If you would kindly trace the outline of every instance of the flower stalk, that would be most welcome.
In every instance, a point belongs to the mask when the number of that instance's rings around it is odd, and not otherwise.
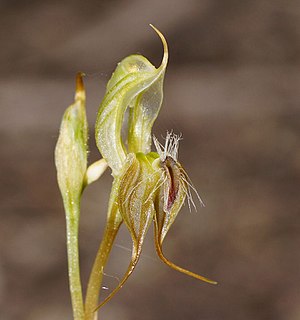
[[[109,205],[106,224],[102,240],[96,255],[89,279],[85,301],[85,320],[96,320],[97,316],[96,309],[99,303],[99,297],[101,289],[103,276],[103,271],[107,262],[116,236],[122,222],[122,217],[121,217],[116,204],[116,192],[118,188],[115,181],[112,187],[112,191],[110,196]]]

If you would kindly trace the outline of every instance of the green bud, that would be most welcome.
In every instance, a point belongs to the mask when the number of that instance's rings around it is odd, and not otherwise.
[[[85,107],[85,92],[82,79],[82,74],[78,73],[76,81],[76,91],[74,103],[68,107],[64,114],[62,121],[58,140],[55,151],[55,162],[57,170],[57,177],[59,186],[65,205],[71,205],[72,201],[77,201],[80,197],[84,183],[84,179],[87,167],[87,151],[88,129]]]

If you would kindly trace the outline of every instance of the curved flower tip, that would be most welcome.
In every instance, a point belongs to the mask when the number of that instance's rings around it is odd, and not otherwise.
[[[86,96],[85,91],[83,80],[83,76],[85,76],[85,73],[81,72],[78,72],[76,76],[76,87],[75,96],[75,100],[80,100],[78,99],[85,100]]]
[[[164,36],[154,25],[150,24],[150,27],[157,33],[161,40],[163,45],[163,48],[164,52],[163,57],[160,68],[162,69],[166,67],[168,60],[168,55],[169,57],[168,51],[168,47],[167,42]]]
[[[175,264],[166,258],[163,253],[162,249],[162,245],[163,244],[159,243],[159,237],[157,234],[157,229],[158,229],[156,220],[155,222],[154,220],[155,225],[155,229],[154,227],[155,233],[155,245],[157,253],[160,259],[167,265],[173,269],[187,275],[207,283],[216,285],[218,282],[209,279],[205,277],[190,271],[179,266]]]
[[[128,279],[135,269],[136,266],[138,262],[140,256],[140,252],[135,254],[134,254],[126,272],[122,279],[119,283],[117,287],[92,311],[95,312],[98,310],[113,298],[117,292],[121,289]]]

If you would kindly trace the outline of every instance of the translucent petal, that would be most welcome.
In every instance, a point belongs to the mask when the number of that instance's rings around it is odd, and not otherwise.
[[[122,140],[121,133],[125,111],[129,105],[132,109],[130,113],[128,136],[128,148],[130,152],[149,152],[151,145],[151,131],[153,123],[157,116],[162,102],[162,89],[163,79],[167,63],[168,55],[166,41],[159,31],[155,29],[160,36],[164,44],[164,56],[160,67],[156,68],[145,58],[139,55],[133,55],[120,62],[107,86],[107,90],[98,112],[96,124],[96,143],[103,157],[111,168],[114,176],[119,175],[121,171],[127,155],[125,144]]]

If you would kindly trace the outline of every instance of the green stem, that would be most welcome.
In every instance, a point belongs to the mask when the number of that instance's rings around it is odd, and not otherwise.
[[[67,244],[68,265],[69,283],[72,304],[73,314],[74,320],[84,320],[84,310],[82,292],[81,282],[80,277],[79,256],[78,239],[79,219],[80,207],[80,201],[74,201],[74,202],[65,207],[66,213]]]
[[[99,297],[101,289],[103,275],[103,271],[106,264],[116,236],[122,221],[122,219],[118,211],[116,203],[115,204],[114,187],[111,196],[107,221],[102,240],[95,259],[90,276],[87,289],[85,304],[85,320],[97,320],[97,314],[95,311],[99,303]]]

